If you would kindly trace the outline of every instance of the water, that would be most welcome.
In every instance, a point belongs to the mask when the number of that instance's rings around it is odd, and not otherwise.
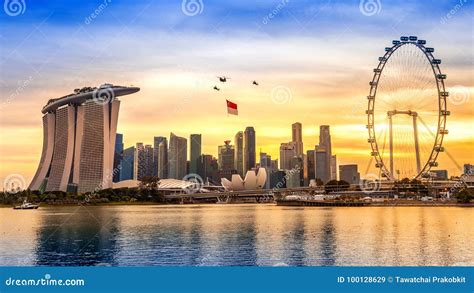
[[[14,210],[10,208],[0,208],[0,265],[28,265],[73,266],[106,265],[119,266],[202,265],[273,266],[280,265],[303,266],[337,266],[360,265],[417,266],[422,265],[433,266],[474,265],[474,252],[471,247],[474,242],[474,209],[457,207],[364,207],[358,208],[336,207],[329,208],[307,207],[282,207],[271,205],[185,205],[176,206],[41,207],[37,210]]]

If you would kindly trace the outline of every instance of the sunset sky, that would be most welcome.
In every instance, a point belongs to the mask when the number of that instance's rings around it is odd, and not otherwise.
[[[439,155],[439,169],[447,169],[450,175],[459,175],[463,163],[474,163],[474,133],[473,6],[471,1],[372,1],[376,6],[373,12],[359,1],[258,1],[173,1],[89,1],[24,1],[23,14],[16,15],[4,7],[0,15],[0,183],[10,174],[20,174],[29,183],[36,170],[41,155],[42,131],[41,109],[48,99],[69,94],[76,88],[107,83],[139,86],[141,92],[121,98],[118,132],[123,133],[126,147],[141,142],[151,144],[154,136],[169,136],[170,132],[189,138],[190,133],[201,133],[203,137],[203,152],[217,155],[217,146],[248,126],[256,128],[257,149],[278,158],[279,143],[291,140],[291,124],[298,121],[303,124],[304,150],[313,149],[318,140],[319,124],[331,125],[333,152],[338,156],[338,164],[357,163],[363,177],[368,166],[370,147],[367,141],[366,116],[368,84],[384,48],[403,35],[414,35],[427,40],[427,46],[435,48],[434,55],[442,60],[441,69],[448,76],[446,84],[451,97],[448,101],[449,116],[444,146],[448,153]],[[238,103],[239,116],[227,116],[225,99]],[[226,84],[218,83],[218,74],[232,77]],[[196,4],[198,10],[193,12],[191,4]],[[212,90],[216,84],[222,91]],[[256,79],[260,86],[251,85]]]

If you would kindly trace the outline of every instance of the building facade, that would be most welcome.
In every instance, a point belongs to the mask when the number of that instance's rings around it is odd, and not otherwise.
[[[120,181],[128,180],[132,180],[134,177],[134,168],[135,150],[136,152],[135,147],[129,147],[124,150],[123,153],[121,168],[120,173]]]
[[[243,176],[244,172],[244,168],[243,166],[244,162],[243,155],[243,133],[244,132],[241,131],[237,132],[234,138],[235,150],[235,154],[234,163],[235,167],[234,167],[239,175]]]
[[[360,174],[358,171],[358,165],[354,164],[349,164],[345,165],[339,165],[339,180],[345,181],[349,183],[350,184],[359,184],[360,180]]]
[[[303,150],[302,131],[302,124],[298,122],[297,122],[293,124],[292,125],[292,141],[295,147],[295,150],[296,156],[303,156]]]
[[[337,180],[337,159],[336,155],[332,155],[331,158],[331,166],[330,170],[331,174],[330,179],[333,180]]]
[[[169,164],[168,173],[169,171],[168,177],[174,179],[183,179],[187,172],[187,142],[186,138],[181,137],[177,136],[173,133],[170,134],[170,139],[168,155],[168,160]]]
[[[312,179],[316,179],[316,169],[315,171],[316,163],[316,158],[315,154],[316,154],[315,150],[309,150],[308,149],[306,158],[307,166],[307,177],[309,182]]]
[[[136,144],[136,150],[134,154],[134,172],[133,179],[136,180],[140,180],[144,177],[146,176],[145,148],[143,142],[142,144],[141,142]]]
[[[253,168],[255,168],[256,164],[256,135],[255,131],[253,127],[246,127],[245,132],[244,130],[243,145],[244,145],[243,150],[243,162],[244,160],[243,168],[245,173]]]
[[[114,175],[114,160],[117,124],[120,102],[117,97],[137,92],[140,88],[115,86],[108,84],[95,88],[88,87],[74,90],[74,93],[57,99],[52,99],[42,108],[43,118],[43,149],[38,168],[29,186],[30,190],[76,192],[83,193],[112,187],[112,183]]]
[[[296,148],[294,143],[293,142],[290,142],[286,143],[281,143],[280,148],[280,169],[286,170],[290,170],[292,167],[292,161],[294,156],[295,158],[296,154]]]
[[[327,183],[330,179],[330,174],[329,169],[327,165],[328,163],[327,156],[328,154],[326,150],[321,146],[317,146],[315,152],[315,164],[316,162],[315,171],[315,175],[317,179],[319,178],[323,183]]]
[[[113,182],[117,182],[120,181],[120,171],[122,167],[122,161],[124,145],[123,142],[123,135],[119,133],[116,134],[115,149],[114,153],[113,174]]]
[[[210,181],[214,184],[218,184],[219,180],[218,175],[218,161],[211,155],[204,154],[200,156],[198,163],[198,167],[197,174],[205,181]]]
[[[432,170],[430,171],[434,174],[434,178],[432,179],[439,180],[448,180],[448,171],[446,170]]]
[[[168,151],[168,143],[166,137],[164,140],[160,142],[158,146],[157,163],[157,176],[160,178],[164,179],[168,178],[169,174],[168,172],[169,168]]]
[[[193,173],[196,174],[197,172],[197,166],[202,150],[201,146],[202,142],[202,135],[200,134],[191,134],[190,137],[190,162],[189,173]]]
[[[162,136],[155,136],[153,140],[153,176],[157,176],[163,179],[167,178],[165,177],[160,176],[160,173],[163,174],[163,170],[164,166],[160,165],[160,157],[159,159],[160,153],[160,145],[163,141],[167,145],[166,140],[167,142],[167,138]],[[167,159],[166,161],[165,168],[167,165]],[[163,162],[162,158],[161,162]]]

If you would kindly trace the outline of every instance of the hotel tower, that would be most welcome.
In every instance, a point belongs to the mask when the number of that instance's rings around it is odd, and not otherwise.
[[[140,90],[136,87],[125,87],[105,84],[97,88],[88,87],[74,90],[74,93],[57,99],[52,99],[42,108],[43,118],[43,148],[38,168],[28,189],[44,192],[53,191],[75,192],[84,193],[112,187],[112,180],[114,173],[120,170],[113,170],[114,151],[120,101],[116,97],[134,93]]]

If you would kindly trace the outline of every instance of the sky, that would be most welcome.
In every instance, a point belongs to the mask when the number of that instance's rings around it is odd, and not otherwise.
[[[38,165],[42,146],[42,130],[41,109],[47,100],[71,93],[73,89],[107,83],[138,86],[142,89],[134,95],[122,97],[117,131],[124,134],[125,148],[140,142],[152,144],[153,136],[169,136],[170,132],[189,138],[190,133],[202,133],[203,153],[217,155],[217,146],[248,126],[256,128],[257,149],[278,158],[280,143],[291,141],[291,123],[303,123],[303,141],[305,150],[313,149],[318,142],[319,125],[330,125],[333,149],[339,164],[357,163],[362,176],[376,172],[370,160],[370,147],[367,141],[366,116],[368,84],[384,48],[403,35],[414,35],[427,40],[427,45],[435,48],[435,57],[442,59],[441,70],[447,75],[446,86],[451,95],[447,102],[451,114],[446,125],[449,132],[444,141],[446,152],[439,155],[439,169],[447,169],[450,175],[459,175],[463,164],[474,163],[474,134],[473,5],[471,1],[390,1],[382,0],[336,1],[224,1],[195,0],[173,1],[53,1],[5,0],[0,17],[0,181],[13,174],[21,175],[29,183]],[[239,116],[226,115],[226,98],[238,104]],[[227,83],[220,83],[215,76],[231,76]],[[211,89],[216,85],[222,89],[218,91]],[[257,79],[259,86],[251,85]]]

